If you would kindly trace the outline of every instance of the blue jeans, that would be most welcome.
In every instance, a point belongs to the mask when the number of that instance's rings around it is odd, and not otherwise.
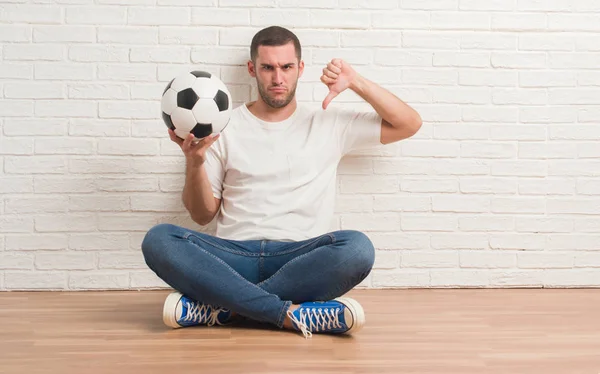
[[[297,304],[308,301],[319,301],[330,300],[346,293],[366,278],[372,268],[374,260],[374,247],[368,237],[361,232],[348,230],[331,232],[308,240],[293,242],[285,242],[266,240],[253,240],[239,241],[220,238],[169,224],[159,224],[148,231],[142,243],[142,249],[147,265],[167,284],[190,298],[212,305],[223,307],[253,320],[270,323],[282,327],[288,309],[292,303]]]

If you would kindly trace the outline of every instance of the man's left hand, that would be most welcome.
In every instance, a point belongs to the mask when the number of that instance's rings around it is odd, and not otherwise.
[[[347,63],[340,59],[333,59],[323,70],[323,74],[321,77],[321,81],[329,87],[329,93],[322,103],[323,109],[326,109],[330,102],[338,95],[345,90],[350,87],[357,74],[355,70]]]

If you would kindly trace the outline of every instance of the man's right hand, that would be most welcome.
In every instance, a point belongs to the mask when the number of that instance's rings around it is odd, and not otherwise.
[[[180,146],[185,156],[188,163],[192,166],[199,167],[206,161],[206,150],[219,138],[220,134],[218,134],[214,137],[208,136],[203,138],[196,142],[193,134],[188,134],[187,138],[183,140],[176,135],[172,129],[168,130],[171,140]]]

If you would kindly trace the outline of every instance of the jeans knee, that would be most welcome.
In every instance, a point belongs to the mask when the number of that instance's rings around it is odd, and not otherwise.
[[[375,249],[373,244],[369,237],[365,234],[363,232],[351,230],[347,230],[343,232],[348,246],[353,254],[352,261],[357,268],[364,272],[369,272],[373,266],[375,258]]]
[[[152,267],[152,263],[156,260],[158,254],[165,251],[165,246],[164,244],[169,236],[173,231],[174,225],[168,224],[158,224],[150,229],[145,235],[141,245],[143,255],[148,266]]]

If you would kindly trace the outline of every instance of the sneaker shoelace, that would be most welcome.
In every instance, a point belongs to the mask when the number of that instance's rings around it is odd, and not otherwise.
[[[306,339],[312,337],[312,332],[320,332],[343,327],[339,320],[339,314],[340,308],[305,308],[299,307],[299,318],[297,318],[293,312],[288,310],[287,314],[300,330]]]
[[[212,327],[215,323],[221,325],[223,324],[218,320],[218,316],[221,311],[224,311],[224,309],[217,308],[213,308],[212,306],[198,302],[193,302],[185,301],[187,309],[187,313],[183,320],[186,322],[193,322],[201,324],[205,324]]]

